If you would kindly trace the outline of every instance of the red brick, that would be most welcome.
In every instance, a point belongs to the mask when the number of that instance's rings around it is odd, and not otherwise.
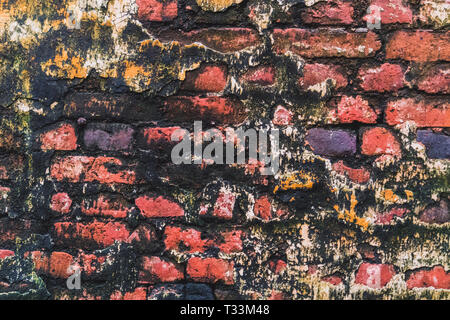
[[[332,57],[362,58],[372,56],[381,48],[381,43],[375,33],[371,32],[348,32],[336,29],[320,29],[316,30],[296,29],[293,28],[289,29],[274,29],[273,36],[274,41],[273,50],[278,54],[285,54],[288,50],[305,58]]]
[[[187,72],[186,77],[181,87],[182,89],[186,90],[204,92],[220,92],[224,90],[227,82],[227,69],[225,66],[209,65],[202,65],[199,69]]]
[[[334,275],[330,275],[332,276],[327,276],[322,278],[321,280],[329,283],[336,286],[342,283],[343,281],[341,277]]]
[[[219,248],[220,251],[228,254],[242,251],[242,231],[237,230],[226,232],[222,232],[218,234],[218,239],[215,238],[217,237],[209,238],[204,237],[200,231],[191,228],[185,229],[178,227],[167,226],[165,230],[165,239],[164,241],[166,250],[174,250],[178,252],[199,253],[204,253],[207,249],[214,248]]]
[[[97,221],[93,221],[95,222],[87,223],[59,222],[54,224],[55,239],[57,243],[66,245],[70,247],[106,247],[111,245],[116,241],[125,241],[130,237],[130,232],[125,224],[117,222],[110,222],[106,223]]]
[[[417,288],[421,288],[432,287],[436,289],[450,289],[450,273],[445,271],[445,269],[441,266],[435,266],[434,268],[427,270],[419,270],[413,271],[406,282],[408,289]]]
[[[280,259],[276,259],[274,260],[270,260],[269,263],[269,268],[273,273],[278,274],[279,274],[284,271],[287,267],[287,263],[284,261]]]
[[[168,282],[172,282],[182,280],[184,279],[184,274],[182,269],[178,266],[173,263],[163,260],[155,256],[151,257],[143,256],[141,263],[141,270],[139,274],[139,282],[149,283]]]
[[[391,155],[401,155],[401,150],[400,145],[395,136],[388,129],[381,127],[378,127],[370,129],[364,131],[362,137],[362,142],[361,151],[363,154],[372,156],[375,155],[382,155],[386,154]]]
[[[50,171],[51,176],[58,181],[66,180],[70,182],[89,182],[112,183],[132,184],[136,181],[135,172],[131,170],[116,170],[124,166],[123,165],[122,161],[116,158],[110,157],[97,157],[97,158],[85,156],[70,156],[66,157],[59,157],[54,160],[51,166]]]
[[[112,293],[110,297],[110,300],[146,300],[147,292],[147,288],[143,287],[139,287],[134,290],[135,291],[127,292],[124,294],[117,290]]]
[[[214,206],[213,215],[214,216],[219,218],[228,220],[233,218],[233,212],[236,198],[235,196],[232,192],[228,191],[221,191],[218,197]]]
[[[171,31],[165,32],[158,34],[158,38],[164,41],[178,41],[183,44],[187,44],[200,43],[216,51],[224,53],[229,53],[242,50],[251,47],[257,46],[262,44],[260,37],[256,31],[248,28],[209,28],[205,29],[194,30],[189,32]]]
[[[397,31],[389,40],[386,46],[386,59],[402,59],[410,61],[423,62],[427,62],[440,60],[449,61],[450,59],[450,47],[448,44],[450,41],[450,32],[440,33],[434,33],[427,31]]]
[[[89,216],[100,216],[116,218],[125,218],[130,211],[131,207],[123,197],[114,197],[106,195],[100,194],[99,196],[88,199],[84,199],[81,205],[81,209],[83,213]]]
[[[14,251],[2,249],[0,249],[0,259],[3,259],[7,257],[13,256],[15,255]]]
[[[267,196],[262,196],[255,201],[254,210],[255,215],[266,221],[270,220],[272,217],[272,206]]]
[[[354,10],[351,2],[345,2],[337,0],[337,1],[320,2],[316,4],[312,7],[307,8],[301,15],[303,22],[309,24],[313,23],[331,25],[352,24],[353,20],[353,14]]]
[[[173,126],[175,127],[153,127],[143,128],[140,132],[140,138],[142,148],[158,149],[167,150],[168,146],[175,144],[183,139],[184,135],[181,127]],[[174,141],[172,141],[172,136],[174,133]]]
[[[402,217],[409,212],[409,210],[404,208],[392,208],[392,209],[386,212],[381,213],[377,213],[376,224],[384,225],[388,225],[392,223],[393,222],[395,217],[403,218]]]
[[[450,65],[438,65],[433,67],[432,67],[427,70],[421,76],[418,80],[417,85],[418,89],[433,94],[437,93],[450,94]]]
[[[166,199],[161,196],[157,197],[141,196],[135,200],[135,204],[140,210],[143,217],[150,218],[175,217],[180,217],[184,216],[184,210],[176,203]]]
[[[71,199],[67,193],[57,193],[52,196],[50,207],[51,210],[64,214],[69,213],[72,204],[72,200]]]
[[[40,135],[41,147],[42,150],[61,150],[65,151],[70,150],[75,150],[77,147],[77,139],[74,128],[71,124],[63,123],[56,128],[48,131]]]
[[[135,0],[138,7],[138,16],[139,20],[144,21],[156,21],[154,22],[168,21],[172,20],[176,18],[178,14],[177,4],[177,0]]]
[[[262,66],[258,67],[252,68],[242,75],[242,80],[247,83],[265,86],[274,84],[275,80],[275,71],[273,67],[269,66]]]
[[[192,280],[199,282],[215,283],[219,282],[223,282],[228,285],[234,284],[234,263],[226,260],[213,258],[199,258],[195,257],[188,260],[187,269],[186,268],[187,273]]]
[[[329,79],[331,79],[335,84],[335,88],[338,89],[346,87],[348,83],[347,79],[342,70],[340,66],[332,65],[326,65],[317,63],[315,64],[305,64],[303,71],[303,76],[299,80],[299,85],[301,89],[311,91],[316,91],[320,92],[321,88],[321,85]]]
[[[427,99],[404,98],[399,100],[392,101],[388,103],[385,113],[386,121],[389,125],[394,125],[401,124],[407,121],[412,121],[418,127],[450,127],[450,106],[447,100],[431,99],[427,100]]]
[[[131,126],[125,124],[115,123],[89,123],[85,129],[83,137],[84,144],[88,149],[93,150],[113,151],[126,150],[130,150],[132,147],[134,131]]]
[[[101,276],[105,271],[109,265],[114,262],[107,259],[109,257],[106,255],[92,254],[88,254],[81,252],[79,256],[79,260],[81,261],[82,268],[82,272],[84,277],[91,278],[103,279],[106,278]]]
[[[404,86],[404,74],[401,67],[402,66],[386,63],[376,68],[363,68],[359,70],[358,78],[361,82],[361,88],[366,91],[387,92],[396,91]]]
[[[292,123],[293,113],[289,110],[282,106],[277,106],[276,110],[275,110],[272,122],[276,125],[283,126],[292,125]]]
[[[331,117],[336,119],[339,123],[350,123],[354,122],[369,123],[376,123],[377,119],[377,115],[369,105],[368,101],[364,100],[361,96],[352,97],[350,96],[343,96],[338,104],[337,109],[337,115],[334,111],[331,113]]]
[[[374,289],[379,289],[385,286],[392,278],[395,274],[395,271],[392,265],[384,264],[377,264],[363,263],[359,268],[355,279],[355,283],[364,285]]]
[[[207,121],[211,121],[224,124],[238,124],[246,119],[245,111],[242,104],[239,100],[223,97],[195,97],[179,96],[166,99],[164,110],[166,113],[167,118],[176,121],[193,121],[198,120]]]
[[[370,8],[374,7],[371,11],[371,13],[367,15],[363,18],[364,21],[368,21],[373,24],[377,19],[381,18],[381,23],[385,24],[404,23],[411,24],[413,18],[411,9],[405,5],[405,1],[401,0],[372,0],[370,3]]]
[[[31,257],[35,266],[35,268],[39,274],[45,274],[50,276],[54,278],[66,279],[74,272],[68,269],[74,265],[74,260],[73,256],[67,253],[63,252],[53,252],[49,255],[41,251],[31,251]]]
[[[332,167],[334,171],[338,172],[339,174],[346,175],[351,181],[362,184],[368,182],[370,178],[370,172],[366,169],[363,167],[356,169],[346,166],[342,160],[339,161],[335,163],[334,163]]]

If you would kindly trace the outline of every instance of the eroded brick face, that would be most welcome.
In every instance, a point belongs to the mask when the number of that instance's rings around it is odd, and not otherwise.
[[[176,299],[251,299],[286,300],[319,299],[450,299],[448,248],[449,236],[450,109],[449,104],[450,83],[449,6],[446,0],[371,0],[363,1],[219,0],[38,1],[3,0],[0,11],[0,298],[43,299],[145,300]],[[269,146],[269,155],[279,155],[279,160],[253,154],[248,146],[252,138],[238,135],[237,130],[278,130],[278,139]],[[198,156],[196,149],[206,150],[214,136],[224,139],[224,163]],[[173,149],[187,140],[185,163],[175,164]],[[66,280],[80,271],[82,290],[69,290]],[[275,174],[264,174],[274,160],[280,165]],[[200,131],[194,133],[194,121],[203,121]],[[220,155],[220,149],[214,149],[211,155]],[[237,154],[246,155],[240,163]]]

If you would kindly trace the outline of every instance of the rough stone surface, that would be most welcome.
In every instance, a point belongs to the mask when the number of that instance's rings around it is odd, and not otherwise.
[[[450,299],[449,137],[450,119],[449,94],[450,35],[448,30],[449,1],[370,0],[364,1],[334,0],[118,0],[74,1],[2,0],[0,8],[0,299],[190,300],[233,299],[313,300],[320,299]],[[172,151],[183,138],[191,138],[190,151],[200,146],[199,140],[224,137],[229,148],[246,155],[243,162],[220,164],[219,151],[209,147],[212,157],[187,156],[180,165],[172,161]],[[259,157],[243,147],[237,129],[278,129],[279,140],[269,148],[272,155],[279,154],[279,170],[273,175],[264,175],[271,159]],[[69,290],[65,280],[80,270],[82,290]],[[379,29],[368,26],[376,17],[373,8],[381,8]],[[202,128],[194,133],[194,121],[202,121]]]

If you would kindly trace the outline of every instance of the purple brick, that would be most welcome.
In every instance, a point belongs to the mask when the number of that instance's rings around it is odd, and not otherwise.
[[[342,130],[328,130],[320,128],[316,128],[308,130],[307,134],[306,139],[308,143],[311,147],[314,153],[325,156],[337,157],[355,154],[356,150],[356,135],[348,131]]]
[[[450,221],[450,215],[448,205],[446,201],[442,200],[439,206],[433,206],[426,209],[420,216],[420,220],[426,223],[434,224],[442,224]]]
[[[450,159],[450,136],[444,135],[446,134],[441,134],[435,133],[430,130],[419,130],[417,133],[417,141],[423,143],[426,148],[426,153],[429,158],[444,159]]]
[[[130,126],[123,124],[113,124],[93,123],[88,125],[84,133],[84,143],[88,149],[98,149],[106,151],[110,151],[127,150],[131,149],[133,138],[134,130]]]

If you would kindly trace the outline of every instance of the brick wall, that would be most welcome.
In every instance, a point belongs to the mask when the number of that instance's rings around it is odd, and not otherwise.
[[[450,105],[450,66],[449,1],[440,0],[313,0],[143,0],[34,2],[8,0],[0,4],[0,298],[99,299],[448,299],[450,290],[449,240]],[[204,130],[215,127],[223,134],[234,128],[268,128],[280,130],[280,171],[274,176],[261,175],[264,163],[250,157],[245,164],[200,163],[175,165],[171,160],[172,134],[182,128],[191,132],[197,120],[202,120]],[[71,290],[65,285],[76,269],[81,271],[81,290]]]

